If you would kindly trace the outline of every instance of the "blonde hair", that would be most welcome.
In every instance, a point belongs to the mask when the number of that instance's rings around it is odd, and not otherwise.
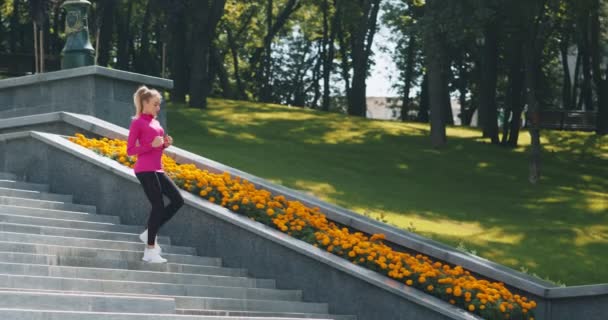
[[[147,101],[151,98],[156,96],[160,99],[162,99],[161,95],[158,91],[154,89],[150,89],[144,85],[139,87],[133,96],[135,109],[135,118],[139,117],[143,111],[143,101]]]

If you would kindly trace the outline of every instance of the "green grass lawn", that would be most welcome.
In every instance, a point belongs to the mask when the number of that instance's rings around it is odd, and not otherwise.
[[[493,146],[480,139],[479,130],[464,128],[448,128],[449,144],[441,150],[431,148],[428,136],[429,126],[424,124],[377,121],[282,106],[211,99],[206,112],[173,105],[168,106],[168,131],[174,138],[177,146],[283,185],[310,193],[324,200],[373,217],[383,216],[391,223],[403,228],[414,228],[418,233],[455,246],[461,244],[481,256],[517,269],[525,268],[532,273],[571,285],[608,282],[608,157],[608,137],[600,138],[588,133],[544,132],[543,177],[540,185],[532,186],[527,182],[529,134],[521,133],[521,149],[514,150]]]

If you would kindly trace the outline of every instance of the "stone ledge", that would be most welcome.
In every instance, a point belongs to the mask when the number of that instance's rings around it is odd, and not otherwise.
[[[98,66],[88,66],[83,67],[37,74],[26,76],[0,80],[0,90],[2,89],[33,84],[41,82],[51,81],[85,76],[96,75],[114,79],[130,81],[166,89],[173,89],[173,80],[139,74],[131,72],[119,70]]]
[[[248,180],[258,186],[312,206],[318,206],[329,219],[367,233],[384,233],[388,241],[407,248],[449,263],[462,266],[471,271],[491,279],[503,282],[511,287],[543,297],[550,297],[556,289],[560,297],[578,297],[588,288],[597,294],[598,286],[603,293],[599,294],[608,294],[608,284],[604,285],[583,286],[560,288],[551,283],[530,276],[483,258],[458,251],[454,248],[407,231],[390,226],[348,210],[322,201],[310,196],[286,187],[274,184],[263,179],[185,150],[172,146],[164,151],[169,155],[175,158],[179,163],[192,163],[216,173],[220,173],[225,171]],[[11,126],[16,123],[22,125],[29,121],[33,124],[37,124],[47,121],[51,122],[60,120],[98,135],[110,138],[126,139],[129,130],[92,116],[66,112],[57,112],[40,115],[0,120],[0,129]]]
[[[291,250],[320,262],[340,271],[357,278],[418,305],[433,311],[450,319],[459,320],[480,320],[482,319],[439,299],[413,288],[407,286],[375,272],[353,264],[346,260],[324,251],[260,223],[232,212],[225,208],[207,201],[182,190],[185,204],[205,213],[227,222]],[[0,141],[7,141],[12,139],[29,138],[35,139],[103,169],[135,183],[139,183],[131,169],[121,165],[117,162],[71,142],[64,137],[56,134],[32,131],[27,131],[0,135]]]
[[[512,287],[520,289],[543,297],[549,288],[557,287],[555,285],[482,258],[458,251],[454,248],[407,231],[390,226],[348,210],[322,201],[310,196],[289,188],[271,183],[261,178],[182,149],[172,146],[164,151],[169,155],[175,158],[179,163],[192,163],[216,173],[227,172],[245,179],[276,194],[281,194],[292,200],[297,200],[311,206],[318,206],[329,219],[370,234],[377,233],[382,233],[386,235],[386,240],[393,243],[449,263],[462,266],[467,269],[488,278],[503,282]],[[64,112],[62,119],[70,124],[90,131],[94,133],[112,138],[126,139],[129,131],[113,125],[107,122],[94,117]]]

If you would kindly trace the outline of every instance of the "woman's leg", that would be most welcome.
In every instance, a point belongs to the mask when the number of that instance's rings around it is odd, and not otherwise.
[[[143,172],[141,173],[137,173],[136,176],[140,182],[148,199],[152,206],[148,221],[148,246],[154,246],[156,235],[162,223],[164,214],[164,206],[161,185],[155,172]]]
[[[156,173],[159,182],[161,186],[161,192],[169,198],[170,202],[164,209],[164,214],[160,223],[159,227],[163,225],[171,219],[179,209],[183,206],[184,202],[183,197],[182,197],[178,188],[175,184],[165,173],[161,172]]]

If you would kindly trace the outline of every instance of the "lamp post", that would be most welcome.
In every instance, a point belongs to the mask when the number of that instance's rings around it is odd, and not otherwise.
[[[88,9],[91,3],[85,0],[67,0],[61,5],[66,11],[66,17],[65,32],[67,36],[65,45],[62,51],[61,69],[66,69],[92,65],[94,64],[94,50],[89,40],[88,21]]]

